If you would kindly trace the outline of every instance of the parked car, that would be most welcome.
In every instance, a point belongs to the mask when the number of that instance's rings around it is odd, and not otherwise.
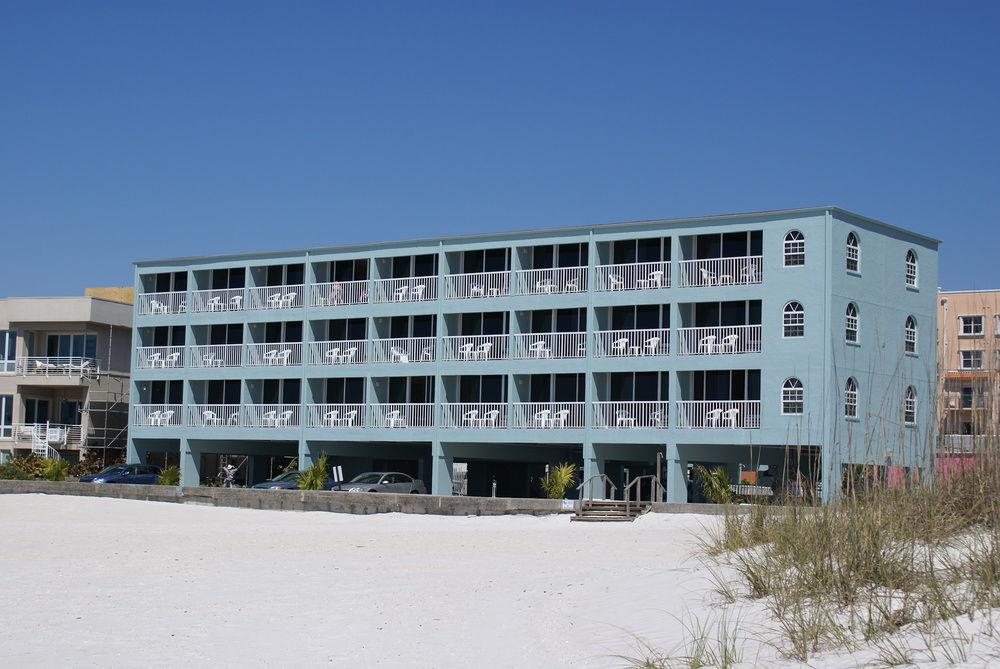
[[[276,489],[291,490],[298,489],[299,481],[304,472],[300,471],[289,471],[281,474],[270,480],[253,485],[252,488],[257,489]],[[331,475],[328,473],[324,488],[326,490],[337,490],[339,485],[334,483]]]
[[[132,484],[156,484],[162,470],[158,466],[141,464],[121,464],[109,466],[96,474],[83,476],[79,480],[83,482]]]
[[[339,484],[333,488],[352,492],[387,492],[409,494],[427,494],[426,485],[421,481],[401,472],[367,472],[357,476],[348,483]]]

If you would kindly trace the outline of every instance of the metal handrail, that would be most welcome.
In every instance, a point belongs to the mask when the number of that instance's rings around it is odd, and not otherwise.
[[[650,480],[650,504],[657,500],[662,501],[665,492],[665,488],[656,475],[641,475],[632,479],[623,491],[623,495],[626,506],[626,513],[630,513],[631,497],[631,492],[634,486],[637,497],[635,503],[642,503],[642,482],[645,478]]]
[[[584,488],[589,487],[588,501],[594,501],[594,489],[593,485],[596,478],[602,481],[602,494],[606,493],[609,486],[611,491],[609,499],[614,499],[617,489],[611,480],[607,475],[602,473],[591,477],[577,486],[578,496],[578,500],[580,507],[576,510],[581,511],[584,495]]]

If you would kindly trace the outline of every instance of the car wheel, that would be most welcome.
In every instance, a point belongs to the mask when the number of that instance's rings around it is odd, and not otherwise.
[[[419,491],[417,490],[411,490],[410,494],[419,494]]]
[[[379,491],[375,489],[372,489],[367,492],[372,493],[376,493]]]

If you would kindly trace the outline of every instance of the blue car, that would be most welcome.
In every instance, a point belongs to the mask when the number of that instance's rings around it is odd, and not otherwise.
[[[81,477],[79,482],[133,484],[156,484],[161,472],[160,468],[152,465],[138,464],[122,464],[110,466],[98,473]]]

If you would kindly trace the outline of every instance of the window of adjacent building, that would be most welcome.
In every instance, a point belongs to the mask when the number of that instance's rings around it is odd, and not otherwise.
[[[48,399],[24,398],[24,424],[46,423],[50,420],[49,413],[49,403]]]
[[[912,249],[907,251],[905,259],[905,275],[906,285],[912,287],[916,287],[918,280],[918,270],[917,257],[914,251]]]
[[[846,269],[850,272],[859,272],[860,262],[860,244],[857,236],[854,232],[850,232],[847,238],[846,249]]]
[[[859,338],[859,315],[857,307],[854,303],[849,303],[846,310],[845,317],[845,340],[850,343],[857,343]]]
[[[917,325],[915,320],[912,316],[908,316],[905,322],[904,335],[905,353],[916,354],[917,350]]]
[[[965,315],[959,316],[960,326],[960,335],[967,336],[983,335],[984,331],[984,317],[981,315]]]
[[[804,337],[804,309],[798,301],[793,301],[786,304],[783,311],[783,337]]]
[[[0,330],[0,372],[11,372],[15,371],[16,346],[16,331],[12,330]]]
[[[905,393],[903,410],[904,416],[904,423],[908,425],[913,425],[916,421],[916,415],[917,397],[915,389],[911,386],[907,386]]]
[[[0,395],[0,437],[7,438],[12,436],[13,395]]]
[[[782,414],[791,415],[803,414],[804,405],[804,391],[803,386],[800,380],[796,378],[789,378],[784,383],[782,389]]]
[[[964,350],[960,352],[962,369],[982,369],[983,365],[983,350]]]
[[[965,409],[969,409],[973,408],[974,402],[974,389],[970,386],[965,386],[961,388],[960,408]]]
[[[787,233],[784,239],[784,266],[788,267],[804,265],[805,257],[805,242],[803,234],[796,229]]]
[[[64,334],[56,335],[47,336],[46,355],[50,357],[75,357],[96,358],[97,337],[93,334]]]
[[[844,414],[846,418],[857,418],[858,412],[858,387],[855,379],[851,377],[846,382],[844,394]]]

